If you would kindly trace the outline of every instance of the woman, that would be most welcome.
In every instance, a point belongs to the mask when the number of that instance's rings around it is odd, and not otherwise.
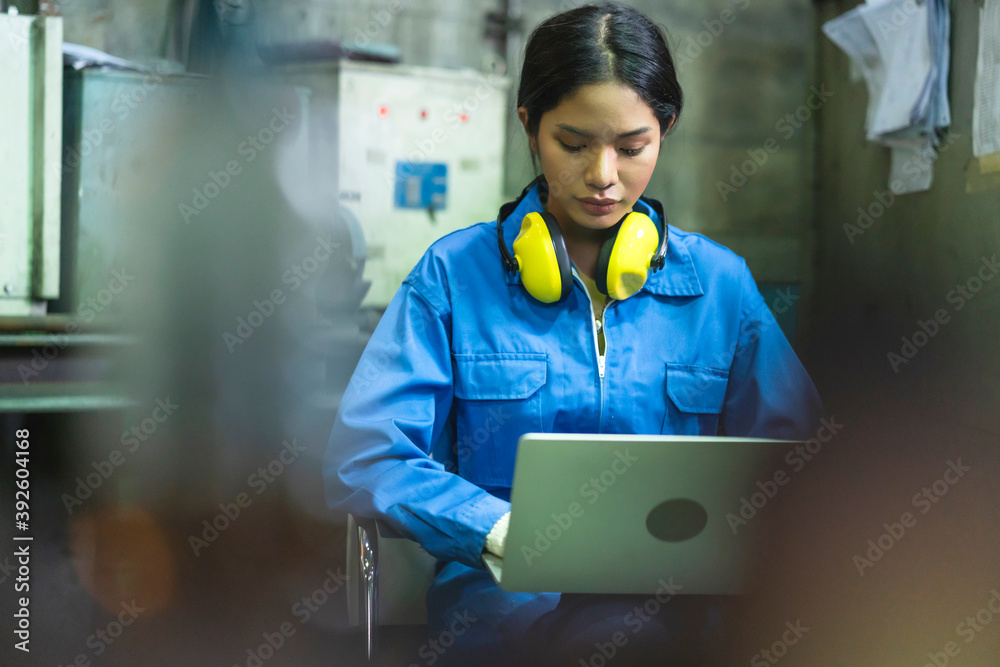
[[[764,303],[742,258],[703,237],[669,227],[656,202],[640,198],[653,172],[663,139],[676,122],[683,103],[671,56],[659,29],[638,11],[612,2],[568,11],[543,22],[529,38],[518,93],[518,114],[542,174],[516,201],[502,208],[499,222],[482,223],[451,234],[434,243],[401,286],[376,329],[345,394],[331,438],[324,470],[331,507],[382,519],[441,560],[427,600],[430,636],[438,637],[455,618],[474,618],[444,656],[460,664],[472,654],[506,663],[516,647],[529,643],[531,655],[551,648],[572,664],[587,663],[599,641],[611,636],[635,601],[627,597],[510,594],[499,589],[481,565],[484,549],[502,556],[517,437],[526,432],[588,432],[732,435],[796,439],[809,437],[821,410],[816,391]],[[647,642],[679,644],[679,628],[687,623],[697,635],[711,618],[677,603],[642,630]],[[661,270],[614,269],[614,241],[626,233],[653,242],[641,256]],[[528,265],[531,253],[517,237],[542,242],[543,266]],[[640,230],[626,231],[632,210]],[[620,651],[636,650],[644,643],[636,641]]]

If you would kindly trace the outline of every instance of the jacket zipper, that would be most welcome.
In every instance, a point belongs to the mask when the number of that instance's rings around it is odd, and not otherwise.
[[[600,354],[596,314],[594,308],[593,300],[591,299],[589,291],[579,277],[574,267],[573,272],[576,280],[579,284],[587,297],[591,313],[591,327],[593,335],[594,348],[596,357],[599,377],[599,401],[598,424],[598,433],[602,432],[602,428],[604,393],[604,381],[606,361],[606,356],[608,349],[608,339],[606,326],[603,324],[608,304],[611,301],[610,296],[605,302],[602,311],[602,329],[604,329],[605,341],[605,355]]]
[[[602,308],[601,327],[605,341],[605,351],[604,355],[600,355],[598,347],[599,370],[601,385],[601,403],[600,401],[601,413],[599,419],[599,432],[603,432],[603,419],[604,379],[606,372],[606,359],[609,352],[610,348],[606,315],[608,307],[613,300],[611,297],[607,297]],[[596,319],[595,321],[595,343],[596,341]]]

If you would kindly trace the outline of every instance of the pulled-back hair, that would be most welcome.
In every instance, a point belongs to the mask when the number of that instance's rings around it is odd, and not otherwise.
[[[629,86],[650,106],[659,123],[661,133],[665,132],[681,113],[682,92],[676,77],[674,62],[660,29],[640,11],[616,2],[603,2],[584,6],[552,16],[532,32],[527,43],[516,103],[527,108],[526,130],[531,137],[537,135],[541,116],[585,84],[613,82]]]

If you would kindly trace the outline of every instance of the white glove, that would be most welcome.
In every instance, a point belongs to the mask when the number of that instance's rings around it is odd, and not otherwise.
[[[496,522],[487,535],[485,542],[484,549],[503,559],[509,524],[510,512],[508,511]]]

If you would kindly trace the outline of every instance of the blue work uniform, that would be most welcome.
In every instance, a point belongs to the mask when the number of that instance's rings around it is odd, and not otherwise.
[[[559,597],[508,594],[496,587],[482,568],[481,559],[486,533],[508,509],[518,437],[527,432],[719,435],[806,439],[815,433],[822,408],[816,390],[762,298],[742,257],[701,235],[683,232],[669,225],[665,268],[650,275],[640,291],[624,301],[608,299],[603,310],[604,355],[600,354],[594,306],[578,275],[568,296],[560,302],[545,305],[527,294],[516,274],[507,273],[500,258],[495,220],[457,231],[436,241],[406,278],[380,320],[346,390],[330,438],[324,470],[328,503],[333,508],[383,520],[445,562],[428,594],[429,626],[447,621],[433,617],[458,607],[500,623],[503,615],[527,604],[544,613]],[[514,210],[502,231],[510,249],[525,213],[543,210],[537,184]],[[633,208],[650,216],[661,230],[665,222],[641,199]],[[484,609],[462,598],[476,590]]]

